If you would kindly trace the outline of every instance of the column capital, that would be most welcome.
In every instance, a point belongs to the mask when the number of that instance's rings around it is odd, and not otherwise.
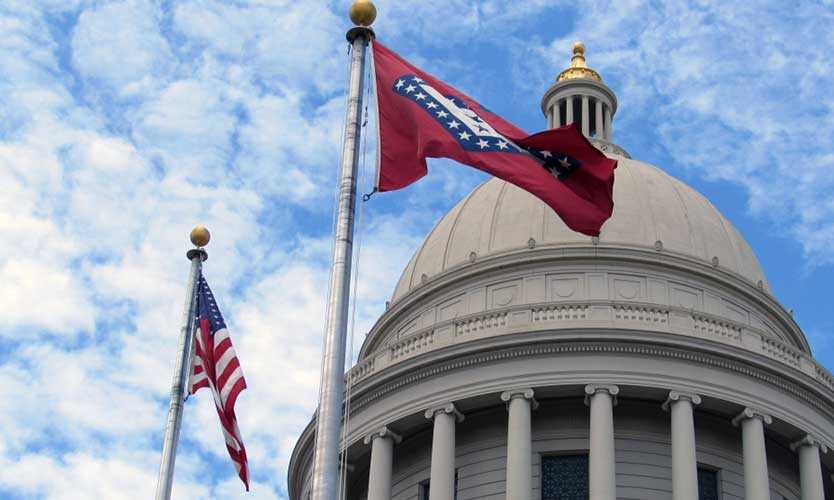
[[[464,419],[464,415],[460,412],[459,412],[454,404],[450,402],[439,405],[430,408],[425,411],[425,417],[430,420],[433,420],[435,416],[439,413],[444,413],[453,415],[456,419],[457,422],[462,422]]]
[[[821,453],[825,454],[828,450],[827,446],[818,439],[808,434],[804,436],[790,445],[790,450],[795,451],[801,447],[808,446],[817,447]]]
[[[742,412],[732,419],[732,425],[737,427],[741,421],[749,419],[757,418],[761,420],[765,424],[770,425],[772,422],[772,417],[757,409],[749,407],[746,407]]]
[[[372,441],[377,438],[391,438],[395,444],[399,444],[402,440],[402,437],[398,434],[394,432],[387,426],[383,426],[378,429],[372,432],[365,437],[363,441],[365,445],[371,444]]]
[[[701,397],[697,394],[673,390],[668,394],[666,401],[661,405],[662,411],[669,411],[671,405],[675,402],[683,400],[690,401],[694,407],[702,403]]]
[[[526,399],[531,401],[531,405],[533,410],[537,409],[539,405],[538,401],[534,397],[534,390],[531,388],[515,388],[502,392],[500,396],[502,401],[509,404],[512,399],[521,398]]]
[[[619,387],[615,385],[609,384],[589,384],[585,386],[584,391],[586,395],[585,398],[585,405],[590,405],[590,398],[595,394],[599,392],[605,392],[612,396],[614,405],[618,404],[617,403],[617,395],[619,392]]]

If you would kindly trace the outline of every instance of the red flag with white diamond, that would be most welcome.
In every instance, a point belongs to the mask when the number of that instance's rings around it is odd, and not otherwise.
[[[491,174],[530,192],[550,206],[571,229],[592,236],[598,235],[603,224],[612,215],[614,173],[617,163],[595,148],[573,124],[567,126],[530,135],[489,111],[461,92],[415,67],[378,42],[373,41],[373,52],[376,86],[379,134],[378,174],[376,189],[381,192],[404,188],[427,174],[426,157],[449,158]]]

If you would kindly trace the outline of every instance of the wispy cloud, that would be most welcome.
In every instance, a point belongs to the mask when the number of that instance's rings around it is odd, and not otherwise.
[[[329,251],[335,165],[338,159],[346,75],[345,2],[81,1],[6,1],[0,9],[0,248],[0,386],[13,397],[0,400],[0,494],[17,498],[148,498],[153,491],[188,264],[182,256],[189,228],[199,221],[213,230],[206,271],[229,323],[250,387],[239,399],[238,412],[253,467],[253,498],[286,498],[285,472],[293,444],[315,407]],[[379,0],[379,35],[420,64],[491,105],[507,106],[521,92],[532,110],[547,81],[564,66],[568,43],[578,36],[587,40],[593,64],[609,77],[624,103],[617,125],[625,143],[656,144],[699,175],[745,185],[753,211],[785,225],[804,242],[808,258],[830,261],[834,232],[829,175],[834,101],[821,90],[834,84],[825,53],[832,46],[830,13],[809,4],[788,13],[731,4],[678,3],[668,6],[635,1],[575,6],[571,3],[430,1],[414,3]],[[355,349],[380,313],[409,257],[437,218],[484,176],[438,160],[429,177],[403,192],[376,196],[364,207]],[[188,402],[175,493],[184,498],[233,498],[243,491],[227,458],[213,408],[201,395]],[[491,77],[511,71],[490,57],[501,52],[515,56],[515,87]]]

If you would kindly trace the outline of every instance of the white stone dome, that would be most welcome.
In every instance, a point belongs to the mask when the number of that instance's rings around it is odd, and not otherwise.
[[[700,193],[656,167],[617,155],[611,155],[619,161],[615,175],[614,214],[602,229],[598,244],[607,248],[621,248],[670,254],[700,261],[741,278],[750,284],[767,289],[765,276],[752,249],[728,220]],[[531,248],[591,246],[592,238],[570,230],[550,208],[532,195],[495,177],[482,184],[454,207],[440,220],[407,265],[394,291],[392,302],[401,298],[411,290],[449,270],[498,256]]]

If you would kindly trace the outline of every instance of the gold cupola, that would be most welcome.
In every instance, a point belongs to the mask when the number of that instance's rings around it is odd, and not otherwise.
[[[615,151],[626,156],[628,155],[613,143],[613,118],[617,108],[617,100],[615,94],[603,81],[599,73],[587,66],[585,55],[585,45],[578,40],[572,45],[571,66],[560,73],[545,93],[541,103],[542,111],[547,121],[548,128],[556,128],[575,123],[586,137],[590,139],[597,147],[606,151]]]
[[[560,73],[557,78],[557,82],[572,79],[592,79],[602,83],[602,77],[594,70],[588,67],[586,63],[585,52],[585,46],[581,41],[577,41],[573,45],[572,49],[571,66]]]

